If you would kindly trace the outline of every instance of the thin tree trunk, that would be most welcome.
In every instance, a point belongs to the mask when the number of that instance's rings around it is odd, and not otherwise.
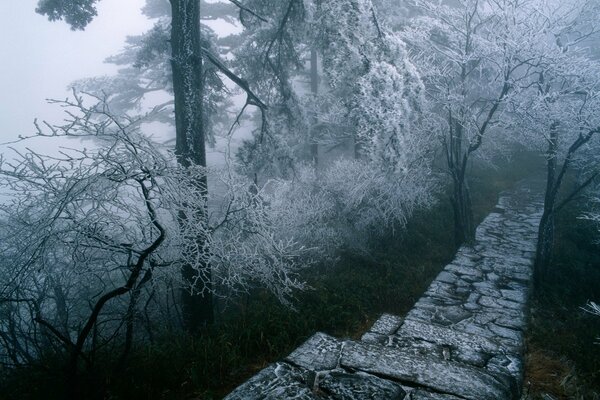
[[[203,108],[202,61],[200,39],[200,2],[196,0],[171,0],[172,12],[172,28],[171,35],[173,84],[176,128],[176,154],[181,166],[188,167],[195,164],[206,168],[205,136],[202,112]],[[189,331],[194,331],[214,321],[214,314],[212,296],[212,273],[210,265],[206,264],[197,267],[187,264],[183,266],[181,271],[184,282],[191,284],[197,281],[202,281],[205,286],[203,293],[182,289],[182,303],[184,324]],[[199,218],[207,224],[206,198],[207,194],[207,179],[204,175],[197,184],[201,187],[202,198],[197,200],[204,203],[203,217]],[[197,237],[197,248],[201,249],[205,248],[206,237]]]
[[[454,232],[455,244],[459,246],[465,243],[469,244],[473,242],[475,238],[475,232],[473,220],[472,207],[469,187],[463,176],[462,180],[460,176],[453,181],[453,188],[452,202],[454,218]]]
[[[310,72],[311,92],[315,97],[318,93],[319,86],[318,63],[318,56],[317,51],[313,48],[311,51],[310,68]],[[311,140],[311,155],[314,166],[318,168],[319,162],[319,157],[318,153],[319,147],[316,141],[316,136],[315,127],[318,122],[316,116],[312,122],[312,131],[313,129]]]
[[[454,237],[456,246],[461,246],[464,242],[468,244],[473,242],[475,238],[475,229],[473,221],[472,205],[469,187],[466,178],[466,173],[470,152],[463,146],[463,128],[461,123],[453,117],[451,110],[448,115],[448,121],[450,129],[448,137],[448,142],[445,142],[446,156],[449,171],[452,177],[453,186],[451,200],[453,210],[454,224]]]
[[[551,260],[554,241],[555,204],[560,182],[556,182],[557,166],[557,144],[558,136],[557,125],[552,125],[550,132],[550,137],[546,154],[547,162],[546,164],[547,172],[543,214],[538,229],[538,239],[536,249],[536,258],[534,264],[534,287],[536,290],[540,289],[542,284],[545,280]]]
[[[554,212],[544,212],[538,230],[538,240],[536,250],[536,256],[534,266],[534,286],[536,290],[540,289],[547,276],[548,268],[552,259],[552,253],[554,241],[554,227],[555,223]]]

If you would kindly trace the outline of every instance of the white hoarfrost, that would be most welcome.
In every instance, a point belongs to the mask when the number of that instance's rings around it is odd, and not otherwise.
[[[112,116],[105,102],[86,107],[83,97],[76,96],[74,100],[59,103],[69,112],[65,125],[42,128],[35,137],[72,139],[73,148],[63,147],[58,155],[49,156],[28,150],[0,162],[0,186],[12,194],[0,207],[0,337],[14,337],[2,347],[16,352],[10,363],[18,364],[34,354],[21,345],[41,340],[38,322],[51,326],[63,336],[77,337],[98,307],[97,338],[108,340],[124,328],[122,323],[135,315],[145,315],[145,327],[178,325],[177,299],[172,296],[183,284],[180,273],[181,265],[192,265],[202,271],[207,263],[212,266],[214,290],[221,294],[258,286],[269,288],[283,303],[289,303],[294,290],[305,287],[298,277],[299,270],[311,263],[304,248],[291,237],[282,238],[278,234],[276,222],[268,204],[247,179],[216,172],[228,189],[222,212],[215,213],[206,224],[206,198],[199,183],[207,170],[198,166],[185,169],[177,164],[174,155],[141,134],[138,129],[142,119]],[[201,292],[207,290],[201,274],[190,290]],[[89,149],[77,150],[87,142]]]

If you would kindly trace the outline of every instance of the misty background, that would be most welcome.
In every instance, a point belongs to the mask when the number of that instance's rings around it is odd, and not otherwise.
[[[33,119],[61,122],[62,110],[47,103],[45,99],[63,99],[70,95],[69,84],[75,80],[83,78],[117,73],[117,67],[103,62],[105,58],[116,53],[123,47],[125,39],[128,35],[141,34],[153,24],[142,15],[140,10],[145,0],[106,0],[98,3],[98,17],[83,31],[74,31],[65,23],[55,23],[48,21],[46,17],[35,13],[37,0],[0,1],[0,30],[4,39],[0,42],[0,56],[3,61],[0,65],[0,83],[3,89],[0,93],[0,142],[15,140],[20,135],[29,135],[34,132]]]

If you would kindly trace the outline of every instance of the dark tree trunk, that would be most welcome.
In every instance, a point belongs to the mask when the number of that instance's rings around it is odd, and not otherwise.
[[[318,93],[319,86],[318,63],[318,55],[316,50],[312,48],[311,52],[310,67],[310,73],[311,93],[316,96]],[[319,160],[318,152],[319,148],[316,136],[316,125],[318,122],[315,117],[312,122],[312,129],[313,131],[311,141],[311,155],[314,166],[318,168]]]
[[[196,0],[171,0],[172,12],[172,28],[171,35],[173,84],[176,127],[176,153],[179,163],[185,167],[196,165],[206,167],[205,135],[202,114],[203,107],[202,64],[200,36],[200,2]],[[182,277],[185,283],[203,282],[205,289],[200,294],[196,291],[182,290],[183,319],[187,330],[194,331],[214,321],[212,294],[212,273],[210,265],[206,264],[196,268],[190,265],[184,265],[182,269]],[[207,223],[206,199],[207,195],[207,179],[204,175],[198,182],[201,188],[202,198],[197,200],[204,203],[204,215],[200,218]],[[207,238],[199,237],[194,239],[199,241],[197,248],[203,249]]]
[[[548,274],[548,269],[552,260],[552,252],[554,244],[554,236],[555,218],[559,211],[598,178],[600,171],[596,171],[585,180],[577,185],[565,198],[558,202],[558,196],[565,176],[570,167],[574,155],[580,148],[591,140],[594,135],[600,133],[600,129],[594,129],[580,133],[570,146],[560,168],[558,161],[558,145],[559,125],[557,121],[550,126],[550,135],[546,152],[547,168],[546,188],[543,213],[538,231],[538,241],[536,249],[536,258],[534,266],[534,289],[540,289]]]
[[[557,156],[558,136],[557,125],[552,125],[550,132],[550,136],[546,153],[546,174],[547,172],[543,214],[538,229],[538,240],[536,248],[536,256],[534,264],[534,289],[539,290],[546,277],[547,271],[551,261],[554,241],[555,204],[562,178],[560,174],[557,182]]]
[[[534,286],[536,290],[540,288],[547,276],[547,271],[552,259],[552,253],[554,241],[554,227],[555,223],[554,212],[545,210],[541,219],[538,231],[538,240],[536,250],[536,256],[534,266]]]
[[[470,152],[470,148],[465,145],[463,126],[459,121],[453,117],[452,112],[449,112],[448,119],[450,130],[447,141],[445,142],[446,158],[449,172],[452,178],[453,185],[451,199],[454,221],[454,235],[455,243],[458,247],[464,243],[471,244],[475,238],[475,230],[473,219],[472,206],[470,192],[466,176]]]
[[[464,177],[464,174],[458,173],[457,176],[453,181],[453,191],[451,200],[453,209],[454,221],[454,232],[455,244],[459,246],[464,243],[471,244],[475,238],[475,230],[473,221],[472,206],[470,192],[468,185]]]

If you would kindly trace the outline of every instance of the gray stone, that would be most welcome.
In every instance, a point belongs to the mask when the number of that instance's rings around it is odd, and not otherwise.
[[[486,296],[484,295],[478,300],[478,304],[484,307],[489,307],[487,308],[502,310],[506,308],[513,310],[521,310],[523,306],[522,304],[499,298],[490,296]]]
[[[402,323],[403,319],[397,316],[389,314],[383,314],[373,325],[370,330],[371,332],[378,333],[384,335],[390,335],[396,332]]]
[[[297,366],[305,368],[308,370],[316,371],[331,370],[337,367],[343,342],[328,335],[319,332],[314,335],[303,344],[291,353],[285,360]]]
[[[493,323],[487,325],[489,330],[503,339],[509,339],[513,343],[514,343],[518,346],[522,345],[524,341],[523,336],[523,332],[519,331],[497,325]]]
[[[457,275],[451,273],[451,272],[443,270],[438,276],[437,275],[436,281],[444,282],[446,283],[453,284],[459,279]]]
[[[372,332],[367,332],[361,337],[361,341],[368,343],[375,344],[386,345],[389,341],[389,336],[379,334]]]
[[[343,372],[337,372],[333,371],[320,378],[318,384],[319,388],[333,399],[340,400],[371,400],[375,399],[388,400],[401,400],[405,398],[406,393],[401,386],[391,381],[385,380],[372,375],[361,373],[352,374]]]
[[[314,393],[310,387],[306,384],[305,378],[300,370],[285,363],[276,363],[264,369],[224,398],[224,400],[271,400],[292,399],[303,400],[330,399],[330,397],[324,394],[322,395]]]
[[[472,266],[465,266],[453,263],[448,265],[445,269],[449,271],[453,272],[459,275],[469,275],[480,278],[482,275],[481,271],[479,269]]]
[[[392,378],[400,381],[417,385],[432,389],[435,391],[460,396],[469,400],[488,400],[509,399],[513,394],[510,387],[493,375],[476,368],[460,364],[428,357],[417,356],[405,353],[400,350],[355,342],[347,342],[342,352],[341,366],[378,375]]]
[[[432,322],[437,322],[437,319],[444,324],[452,325],[457,324],[462,321],[472,317],[473,314],[461,307],[455,306],[451,306],[449,307],[439,308],[436,315],[436,319],[433,319]]]
[[[484,353],[478,352],[471,349],[458,348],[448,345],[441,345],[424,340],[404,337],[394,336],[391,341],[390,345],[399,349],[409,354],[432,357],[447,361],[456,361],[478,367],[484,367],[487,363],[491,356]]]
[[[484,282],[477,282],[473,284],[474,287],[477,293],[487,296],[494,297],[500,297],[501,293],[499,289],[497,289],[496,284],[492,282],[486,281],[482,281]]]
[[[452,326],[472,317],[473,313],[460,306],[437,306],[425,304],[417,304],[410,312],[407,317],[416,320],[421,320],[421,321],[434,323],[443,326]]]
[[[484,353],[499,354],[503,352],[504,348],[496,342],[488,338],[464,332],[460,332],[450,328],[433,325],[422,322],[407,319],[397,334],[403,336],[417,338],[430,341],[440,345],[452,346],[461,349],[469,349]]]
[[[449,284],[442,282],[434,281],[427,290],[425,294],[429,296],[445,298],[464,301],[469,297],[470,291],[468,287],[460,287],[455,285]]]
[[[515,378],[519,384],[522,380],[523,374],[523,364],[520,357],[518,356],[506,354],[498,355],[491,358],[488,362],[486,368],[493,372],[501,373],[509,375]]]
[[[423,295],[415,304],[416,307],[422,306],[424,307],[431,306],[435,307],[440,306],[446,306],[459,305],[463,304],[463,300],[459,299],[453,299],[436,296],[427,295]]]
[[[524,304],[526,303],[527,297],[527,293],[522,290],[501,290],[502,297],[508,300],[519,303]]]
[[[501,316],[496,319],[495,322],[496,325],[512,329],[519,330],[525,326],[526,320],[524,313],[520,313],[516,315],[506,316]]]

